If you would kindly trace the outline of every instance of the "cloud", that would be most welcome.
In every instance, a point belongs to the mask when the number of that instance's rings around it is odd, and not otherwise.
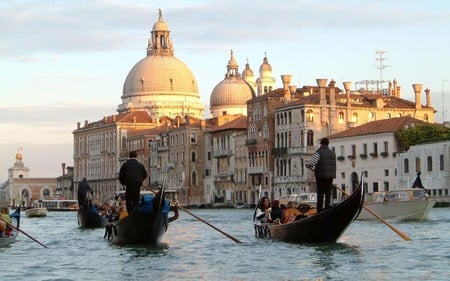
[[[367,2],[354,1],[257,1],[198,1],[185,3],[181,1],[174,4],[160,3],[163,7],[163,17],[169,24],[169,28],[176,33],[176,42],[188,42],[192,52],[199,52],[232,43],[260,42],[280,44],[280,42],[302,38],[302,33],[328,29],[370,29],[384,27],[393,27],[433,21],[449,21],[448,12],[431,7],[420,7],[420,3],[414,2],[406,6],[388,1]],[[138,2],[108,1],[12,1],[0,7],[0,33],[2,37],[0,48],[0,58],[8,58],[20,61],[28,61],[52,59],[52,54],[86,52],[99,52],[140,48],[143,36],[150,37],[151,26],[157,18],[157,6],[146,1]]]

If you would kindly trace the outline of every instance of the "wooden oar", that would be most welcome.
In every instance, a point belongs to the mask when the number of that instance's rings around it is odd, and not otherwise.
[[[181,209],[198,220],[204,223],[214,229],[218,231],[219,232],[232,240],[237,243],[241,243],[241,241],[230,235],[219,229],[213,225],[202,219],[194,214],[188,210],[181,206],[179,206],[177,207]]]
[[[6,221],[2,218],[0,218],[0,220],[4,222],[10,226],[14,229],[22,233],[37,243],[45,248],[49,248],[47,246],[40,242],[24,231],[10,223]]]
[[[408,241],[412,240],[411,238],[404,233],[398,229],[396,228],[381,217],[374,212],[369,208],[364,205],[363,204],[363,208],[375,217],[382,222],[406,241]],[[333,185],[337,190],[346,195],[349,196],[349,194],[340,188],[335,185]]]

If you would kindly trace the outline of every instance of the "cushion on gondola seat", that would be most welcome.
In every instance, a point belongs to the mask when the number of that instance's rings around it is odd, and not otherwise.
[[[139,206],[138,205],[138,210],[139,212],[148,213],[153,213],[154,211],[153,202],[154,196],[149,194],[145,194],[142,198],[142,199]]]

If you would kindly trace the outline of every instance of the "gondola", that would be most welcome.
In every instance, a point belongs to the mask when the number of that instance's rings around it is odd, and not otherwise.
[[[89,200],[87,200],[87,203],[80,207],[78,211],[78,223],[80,227],[85,228],[101,228],[105,227],[107,220],[101,213],[100,215],[98,208]]]
[[[112,243],[117,244],[159,244],[163,235],[164,235],[168,228],[169,223],[177,219],[178,217],[178,210],[176,206],[170,206],[170,200],[165,198],[163,188],[156,195],[152,194],[144,194],[138,207],[127,216],[118,220],[117,222],[112,223]],[[168,215],[170,211],[174,212],[173,216],[169,218]]]
[[[358,216],[363,206],[364,196],[361,182],[357,189],[346,199],[342,202],[330,208],[324,210],[314,215],[302,218],[290,223],[282,224],[278,224],[272,223],[259,226],[255,226],[256,236],[262,235],[277,240],[294,243],[317,243],[336,242],[337,240],[345,230]]]
[[[17,236],[18,236],[19,232],[18,230],[20,226],[20,215],[21,217],[20,211],[21,207],[18,207],[14,212],[10,214],[11,222],[11,223],[15,228],[8,226],[6,226],[10,228],[9,229],[7,233],[5,232],[1,233],[0,238],[0,247],[8,246],[9,245],[14,242],[15,242]]]

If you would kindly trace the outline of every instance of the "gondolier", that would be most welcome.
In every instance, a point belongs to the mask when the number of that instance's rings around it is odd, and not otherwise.
[[[317,187],[317,212],[319,212],[325,208],[326,209],[330,207],[331,201],[331,195],[333,179],[336,178],[336,157],[335,152],[328,147],[329,143],[329,138],[322,138],[320,141],[320,146],[313,155],[311,162],[305,165],[308,168],[314,169]]]
[[[129,154],[129,158],[121,167],[119,174],[119,179],[120,183],[126,187],[125,198],[126,196],[126,207],[129,214],[137,207],[139,203],[140,193],[140,188],[144,181],[147,177],[147,172],[143,164],[140,163],[137,159],[137,152],[132,150]]]

